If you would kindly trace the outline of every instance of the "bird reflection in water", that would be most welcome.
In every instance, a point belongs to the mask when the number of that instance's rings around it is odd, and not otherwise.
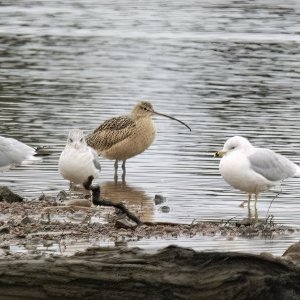
[[[101,195],[104,199],[108,199],[114,202],[123,202],[129,210],[138,215],[143,222],[149,222],[153,221],[154,209],[154,204],[153,199],[142,190],[138,188],[129,185],[124,182],[105,182],[101,184]]]

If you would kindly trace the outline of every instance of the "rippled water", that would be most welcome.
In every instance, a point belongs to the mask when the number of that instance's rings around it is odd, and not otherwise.
[[[127,162],[127,187],[113,187],[113,162],[101,159],[102,171],[100,182],[105,198],[116,196],[140,206],[145,219],[188,223],[201,220],[220,220],[246,217],[246,209],[238,206],[247,196],[228,186],[219,175],[218,167],[219,161],[211,156],[215,151],[220,149],[227,138],[236,134],[248,137],[255,145],[269,147],[300,164],[300,103],[299,99],[300,91],[300,3],[296,1],[205,1],[138,1],[70,1],[53,0],[49,1],[0,1],[0,134],[17,138],[33,146],[48,145],[52,154],[44,159],[43,163],[20,167],[0,175],[1,183],[30,198],[42,194],[56,195],[59,190],[68,188],[68,183],[58,175],[57,162],[70,128],[79,127],[88,132],[110,117],[128,113],[139,99],[149,99],[157,111],[167,113],[185,121],[191,126],[192,132],[172,120],[156,117],[157,135],[155,142],[147,151]],[[289,179],[281,186],[282,192],[272,205],[270,212],[278,223],[299,226],[300,196],[300,179]],[[300,237],[296,235],[272,241],[239,240],[235,243],[227,241],[226,247],[234,250],[257,251],[267,249],[276,253]],[[225,244],[217,238],[190,240],[186,244],[198,249],[218,249]],[[258,206],[260,216],[264,217],[276,192],[267,192],[261,195]],[[155,194],[166,195],[170,213],[164,213],[151,202]]]

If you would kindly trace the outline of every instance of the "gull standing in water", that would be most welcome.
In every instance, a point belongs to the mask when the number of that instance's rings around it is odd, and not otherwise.
[[[126,160],[143,152],[151,145],[155,137],[155,126],[151,118],[154,114],[163,116],[177,121],[185,126],[190,130],[191,130],[189,126],[183,122],[173,117],[154,111],[152,104],[146,101],[142,101],[135,105],[131,113],[132,114],[112,118],[106,121],[102,124],[91,134],[87,136],[87,144],[96,150],[99,155],[111,160],[115,160],[115,181],[117,181],[117,176],[118,162],[119,160],[123,161],[122,166],[123,172],[122,179],[125,180],[126,170],[125,166]]]
[[[252,146],[250,142],[245,138],[240,136],[234,136],[226,141],[222,150],[215,153],[215,157],[222,157],[219,168],[222,176],[226,182],[235,188],[248,193],[248,221],[250,222],[251,218],[250,203],[252,194],[255,194],[255,221],[258,222],[258,217],[256,205],[259,193],[268,190],[272,187],[277,185],[285,179],[292,177],[300,177],[300,167],[285,157],[271,150],[264,148],[259,148]]]
[[[99,162],[97,153],[90,147],[87,144],[82,130],[78,129],[72,129],[69,133],[66,145],[60,156],[59,163],[59,171],[63,178],[69,180],[70,183],[81,184],[87,190],[89,190],[90,185],[93,179],[98,178],[100,174],[101,167]]]
[[[0,171],[3,171],[11,168],[17,165],[28,162],[33,160],[37,160],[39,159],[35,157],[37,151],[33,148],[13,138],[8,138],[1,136],[0,137]]]

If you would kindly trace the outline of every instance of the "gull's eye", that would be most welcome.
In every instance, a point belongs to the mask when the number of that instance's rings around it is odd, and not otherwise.
[[[80,140],[81,144],[83,142],[83,138],[81,138]]]
[[[73,143],[73,139],[71,138],[70,137],[70,142]]]

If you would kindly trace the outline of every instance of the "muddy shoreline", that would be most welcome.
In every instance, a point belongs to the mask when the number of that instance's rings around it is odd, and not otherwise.
[[[129,242],[151,239],[164,240],[170,238],[176,241],[177,237],[191,238],[199,236],[206,236],[210,237],[221,236],[229,240],[239,237],[271,239],[280,235],[290,235],[300,230],[275,223],[271,219],[250,225],[233,219],[219,222],[194,222],[190,224],[181,224],[146,222],[139,226],[129,220],[119,210],[112,207],[92,206],[90,199],[73,200],[72,204],[63,198],[60,192],[57,197],[47,197],[43,195],[36,199],[28,201],[15,197],[8,202],[7,193],[0,205],[0,259],[7,259],[15,257],[20,258],[48,255],[46,249],[55,245],[61,250],[66,245],[74,245],[86,240],[87,247],[97,241],[105,241],[114,246],[125,245]],[[130,207],[131,211],[143,220],[143,216],[138,209]],[[15,254],[11,247],[22,247],[23,251]],[[64,255],[63,251],[56,251],[55,255]]]

